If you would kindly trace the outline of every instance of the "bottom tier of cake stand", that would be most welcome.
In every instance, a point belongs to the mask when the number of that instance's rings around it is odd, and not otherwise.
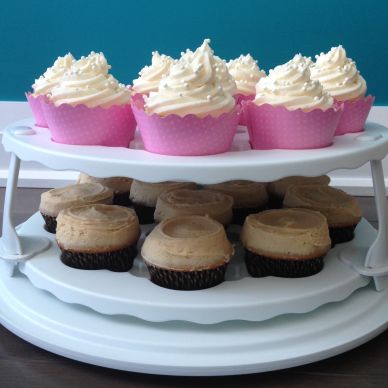
[[[211,325],[204,325],[182,322],[153,323],[126,316],[109,316],[100,314],[82,306],[68,304],[60,301],[47,292],[35,288],[25,276],[18,272],[12,277],[0,279],[0,320],[3,325],[18,336],[48,351],[83,362],[116,369],[146,373],[193,376],[208,376],[242,374],[274,370],[305,364],[330,357],[358,346],[376,336],[388,327],[388,290],[376,292],[372,285],[360,289],[342,302],[330,303],[310,313],[286,315],[262,322],[233,321]]]

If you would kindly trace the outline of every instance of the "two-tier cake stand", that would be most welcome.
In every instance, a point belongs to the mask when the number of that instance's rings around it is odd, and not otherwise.
[[[388,128],[369,123],[365,132],[336,137],[333,145],[325,149],[294,151],[277,150],[259,151],[250,150],[246,130],[239,128],[230,152],[220,155],[197,157],[168,157],[145,152],[138,134],[129,149],[92,146],[72,146],[53,143],[47,129],[35,127],[31,119],[16,122],[4,130],[3,146],[11,155],[4,208],[3,235],[0,244],[0,322],[17,335],[38,346],[64,356],[89,363],[124,370],[148,373],[178,375],[221,375],[250,373],[284,368],[320,360],[356,347],[388,328],[388,216],[382,162],[388,151]],[[67,267],[60,261],[55,236],[44,230],[42,217],[37,213],[20,226],[14,227],[12,221],[12,205],[18,178],[20,160],[35,161],[55,170],[78,170],[97,177],[126,176],[150,182],[174,180],[214,183],[235,179],[268,181],[291,175],[317,176],[339,168],[356,168],[370,161],[380,228],[377,232],[365,219],[357,226],[355,240],[332,248],[325,261],[324,269],[317,275],[296,280],[272,277],[256,279],[248,276],[242,258],[242,250],[238,243],[238,226],[232,226],[227,232],[236,245],[236,252],[227,271],[225,282],[213,288],[197,291],[175,291],[161,288],[151,283],[141,259],[137,258],[130,272],[116,273],[104,270],[83,271]],[[150,228],[142,230],[141,244]]]

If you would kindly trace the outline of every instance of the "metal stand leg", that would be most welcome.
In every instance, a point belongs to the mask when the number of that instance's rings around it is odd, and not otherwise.
[[[6,190],[4,206],[3,223],[3,234],[0,240],[0,260],[0,272],[9,276],[12,276],[16,263],[19,261],[27,259],[41,252],[49,247],[50,243],[49,239],[36,236],[19,236],[13,224],[12,217],[13,200],[17,185],[20,165],[20,159],[12,152],[10,162]]]

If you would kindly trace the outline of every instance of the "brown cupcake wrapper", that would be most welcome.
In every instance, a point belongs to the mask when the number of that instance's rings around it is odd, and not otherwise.
[[[154,217],[155,207],[150,207],[133,203],[133,207],[138,217],[140,225],[141,224],[150,224],[155,222]]]
[[[332,247],[333,247],[337,244],[344,243],[353,240],[354,236],[354,232],[357,225],[356,223],[356,225],[352,225],[344,227],[329,227],[329,232],[332,243]]]
[[[324,256],[306,259],[275,259],[251,252],[245,249],[245,261],[248,272],[252,277],[259,277],[272,276],[288,278],[295,278],[311,276],[321,271],[324,265],[323,258]]]
[[[45,214],[41,212],[41,214],[45,222],[44,227],[45,230],[51,233],[55,234],[57,225],[56,217],[50,216]]]
[[[115,193],[113,197],[113,205],[117,205],[127,207],[131,207],[132,205],[132,203],[129,197],[129,192],[125,192],[123,193]]]
[[[258,213],[267,209],[267,206],[263,206],[259,207],[239,208],[233,208],[233,215],[232,224],[243,225],[245,221],[245,219],[248,215]]]
[[[66,265],[73,268],[89,270],[105,269],[116,272],[127,272],[132,268],[133,262],[137,254],[137,250],[136,246],[130,246],[128,247],[114,251],[97,253],[79,252],[69,250],[61,249],[61,253],[60,260]]]
[[[223,282],[225,278],[225,274],[228,262],[215,268],[195,271],[184,271],[172,270],[158,267],[146,262],[147,267],[150,275],[150,280],[155,284],[162,287],[170,289],[188,291],[205,289],[213,287]]]

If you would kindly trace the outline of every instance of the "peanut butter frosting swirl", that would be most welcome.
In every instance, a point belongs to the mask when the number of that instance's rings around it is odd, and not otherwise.
[[[212,268],[228,262],[233,254],[233,246],[228,240],[224,229],[222,225],[216,221],[210,218],[202,216],[182,216],[164,220],[147,236],[142,247],[141,254],[144,260],[149,263],[163,268],[190,271]]]
[[[78,206],[62,210],[57,217],[57,229],[56,238],[60,247],[69,250],[74,250],[84,252],[103,252],[122,249],[131,245],[136,244],[140,232],[138,219],[133,209],[120,206],[112,205],[93,204],[93,205]]]
[[[364,97],[367,88],[365,80],[357,69],[354,61],[349,58],[347,58],[345,49],[341,45],[337,47],[332,47],[328,53],[322,53],[316,56],[316,62],[311,68],[311,78],[320,82],[323,86],[324,90],[336,99],[340,101],[351,100],[358,99]]]
[[[216,117],[233,109],[235,105],[234,98],[229,94],[225,92],[216,75],[216,68],[213,53],[208,44],[206,39],[203,44],[193,53],[190,63],[182,59],[171,66],[168,76],[162,79],[159,85],[158,92],[151,92],[148,98],[145,98],[145,109],[148,114],[157,114],[161,116],[166,116],[170,114],[174,114],[183,117],[189,114],[193,114],[199,117],[204,117],[208,115]]]
[[[245,95],[256,95],[256,85],[261,78],[266,76],[266,73],[260,69],[257,63],[250,54],[242,55],[236,59],[229,61],[227,65],[230,73],[234,79],[236,83],[237,87],[237,93]]]
[[[71,69],[65,73],[57,86],[53,88],[49,97],[52,102],[57,106],[65,103],[74,106],[79,104],[83,104],[90,108],[98,107],[108,108],[113,105],[121,105],[130,103],[130,90],[118,82],[113,76],[107,73],[110,67],[102,53],[97,53],[91,52],[90,56],[84,57],[72,65]]]
[[[329,185],[330,181],[330,177],[326,175],[314,177],[295,176],[291,176],[287,177],[268,183],[267,188],[268,193],[279,198],[283,199],[288,188],[292,185]]]
[[[133,180],[130,192],[130,198],[134,203],[145,206],[150,207],[155,207],[157,202],[158,197],[164,192],[179,189],[194,189],[196,186],[196,184],[192,182],[172,182],[172,181],[156,183],[149,183],[136,180]]]
[[[133,90],[137,93],[147,94],[151,92],[157,92],[161,79],[167,75],[173,62],[173,58],[163,54],[161,55],[156,51],[152,53],[152,61],[150,66],[145,66],[139,73],[139,78],[133,80]]]
[[[80,173],[77,183],[99,183],[113,190],[114,193],[117,194],[129,192],[132,184],[133,180],[132,178],[123,177],[119,177],[99,178],[93,177],[83,173]]]
[[[241,180],[235,180],[217,184],[205,185],[206,190],[211,190],[223,193],[232,196],[234,200],[233,208],[247,208],[260,207],[265,206],[268,202],[268,196],[265,183]]]
[[[99,183],[83,183],[79,184],[71,185],[61,188],[50,190],[41,194],[40,211],[44,214],[51,216],[56,217],[61,210],[74,206],[96,203],[111,204],[113,199],[113,191]]]
[[[246,218],[240,237],[242,243],[247,250],[257,254],[280,259],[303,259],[319,257],[324,255],[329,251],[331,244],[327,222],[324,216],[319,212],[303,209],[276,209],[250,215]]]
[[[179,189],[162,193],[158,198],[154,215],[155,221],[159,222],[165,219],[177,216],[190,215],[208,216],[216,220],[224,225],[230,224],[232,217],[233,198],[231,196],[221,193],[203,190]]]
[[[312,209],[320,212],[326,217],[330,227],[342,227],[356,225],[360,220],[362,215],[362,211],[356,199],[341,190],[328,186],[319,185],[317,186],[305,186],[292,186],[288,188],[284,199],[283,206],[286,207]]]
[[[69,70],[73,64],[75,60],[71,53],[69,53],[62,57],[58,57],[55,61],[52,67],[48,68],[44,74],[38,78],[32,86],[34,95],[45,95],[50,94],[52,90],[59,82],[65,73],[65,72]]]
[[[316,109],[327,110],[333,106],[333,98],[323,91],[322,86],[319,81],[315,81],[311,80],[309,67],[304,64],[297,64],[292,60],[283,65],[280,65],[269,71],[268,76],[260,79],[256,86],[256,97],[254,101],[257,105],[268,104],[275,106],[281,106],[285,107],[289,110],[301,109],[307,112]]]

